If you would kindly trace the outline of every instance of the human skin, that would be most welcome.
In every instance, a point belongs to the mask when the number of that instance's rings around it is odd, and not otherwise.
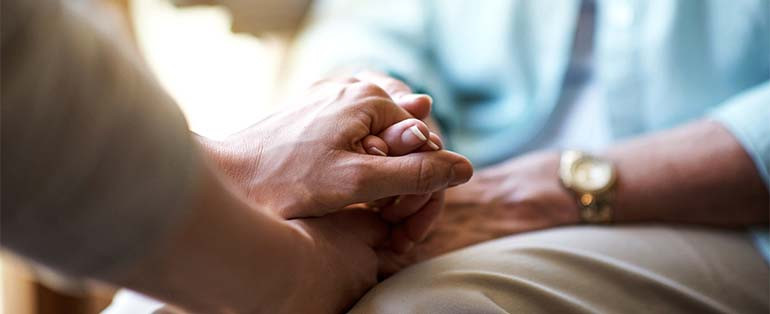
[[[141,292],[184,308],[192,313],[301,313],[306,312],[335,313],[344,309],[376,282],[377,264],[374,249],[387,235],[387,225],[370,212],[348,211],[320,217],[285,221],[269,210],[255,205],[242,197],[214,165],[201,164],[198,192],[191,201],[195,205],[186,221],[162,243],[132,266],[103,279]]]
[[[702,119],[674,129],[659,132],[633,139],[613,146],[600,155],[614,162],[618,174],[615,193],[613,224],[653,222],[703,225],[717,227],[735,228],[768,223],[768,193],[752,161],[740,144],[720,123]],[[559,152],[539,151],[511,159],[503,164],[480,170],[468,184],[447,190],[447,207],[429,237],[406,255],[387,254],[384,258],[385,268],[394,271],[404,266],[466,246],[521,232],[579,223],[578,208],[575,198],[561,186],[558,176]]]
[[[473,173],[470,163],[462,156],[446,151],[425,151],[399,157],[374,156],[366,153],[363,139],[372,134],[398,130],[411,115],[393,102],[388,94],[376,86],[351,79],[321,81],[299,99],[293,110],[279,113],[224,141],[214,141],[198,137],[201,149],[200,187],[190,204],[195,204],[190,217],[165,243],[134,266],[106,280],[137,290],[178,305],[193,312],[249,313],[254,312],[284,313],[307,312],[332,313],[341,311],[375,283],[378,263],[375,250],[381,247],[389,233],[389,226],[371,211],[339,210],[348,205],[403,194],[428,193],[467,181]]]
[[[367,153],[373,134],[380,134],[386,141],[399,145],[410,145],[401,139],[414,136],[410,126],[419,126],[420,133],[429,134],[425,123],[411,118],[410,113],[395,104],[387,93],[376,85],[351,78],[320,81],[297,101],[300,105],[267,118],[242,132],[222,141],[198,138],[207,153],[250,199],[275,211],[284,218],[319,216],[349,205],[404,194],[426,194],[465,182],[472,176],[472,167],[466,158],[450,151],[432,149],[399,156],[383,156]],[[389,138],[388,132],[405,135]],[[412,145],[418,148],[427,145],[419,142]],[[442,143],[434,135],[433,140]]]
[[[3,18],[3,127],[4,167],[15,171],[3,187],[4,205],[3,246],[45,266],[81,278],[94,279],[135,290],[175,304],[196,313],[333,313],[341,311],[376,282],[378,260],[375,251],[388,235],[388,226],[375,213],[343,209],[344,205],[402,194],[427,193],[469,180],[472,170],[466,158],[446,151],[417,153],[402,157],[371,156],[363,150],[362,139],[411,117],[375,85],[346,81],[322,81],[296,103],[296,109],[256,123],[244,144],[261,148],[251,188],[271,195],[246,194],[224,171],[211,150],[192,140],[183,116],[128,45],[100,27],[83,8],[62,0],[49,2],[3,1],[3,9],[11,19]],[[5,219],[21,212],[31,217],[9,229]],[[112,245],[130,250],[131,254],[117,254]],[[57,254],[40,254],[57,245]],[[142,230],[163,229],[145,237]],[[93,228],[104,224],[120,230]],[[71,260],[89,261],[72,267]],[[37,235],[33,244],[23,241]],[[16,189],[5,195],[8,185]],[[130,246],[118,245],[136,239]]]
[[[393,254],[400,255],[410,250],[417,243],[424,241],[432,227],[440,216],[444,207],[444,190],[439,190],[431,193],[408,193],[392,198],[378,200],[372,206],[378,207],[382,217],[393,224],[389,246],[392,250],[380,252],[386,256]],[[416,119],[423,120],[430,133],[428,138],[442,150],[443,145],[438,128],[430,119],[430,107],[432,100],[427,104],[416,99],[419,95],[413,94],[409,86],[398,80],[376,71],[362,71],[355,74],[356,79],[376,85],[385,90],[398,105],[407,111]],[[398,156],[409,155],[419,152],[433,151],[437,148],[427,144],[415,145],[398,140],[399,126],[403,129],[409,126],[409,121],[403,121],[378,134],[369,136],[365,139],[368,153],[374,155],[379,154],[367,148],[373,145],[388,155]],[[384,275],[391,272],[384,270]]]
[[[389,226],[371,211],[339,209],[354,203],[370,201],[399,194],[427,193],[467,181],[473,170],[465,157],[446,151],[421,152],[399,157],[372,156],[366,153],[361,141],[370,134],[386,130],[409,116],[378,87],[353,80],[330,80],[316,84],[295,109],[265,119],[239,135],[217,142],[199,138],[205,159],[209,159],[209,166],[199,170],[204,174],[192,216],[165,245],[124,274],[113,279],[117,283],[174,303],[194,312],[273,313],[319,312],[332,313],[343,310],[376,282],[378,261],[375,251],[389,234]]]
[[[372,112],[364,119],[360,115],[388,103],[391,96],[377,87],[350,78],[321,81],[304,97],[296,110],[274,116],[256,124],[246,131],[220,142],[198,137],[204,157],[212,159],[201,172],[205,174],[197,199],[189,203],[197,205],[191,218],[167,243],[132,269],[114,278],[118,283],[171,302],[193,312],[333,313],[342,311],[376,282],[378,262],[376,251],[383,252],[382,246],[391,234],[388,224],[372,211],[354,210],[334,211],[353,202],[387,198],[395,193],[432,195],[431,190],[466,182],[472,173],[464,170],[456,173],[461,178],[451,179],[446,172],[455,162],[470,167],[465,159],[451,152],[437,151],[420,142],[404,141],[404,137],[390,135],[406,133],[412,125],[426,126],[421,122],[405,118],[404,112],[396,109],[406,108],[423,116],[429,113],[429,106],[413,97],[397,106],[393,103],[386,104],[384,112]],[[434,221],[423,216],[399,224],[400,214],[388,211],[417,210],[407,196],[400,205],[386,204],[384,214],[409,237],[427,232],[425,223]],[[394,162],[392,170],[386,163],[368,180],[360,181],[363,186],[347,191],[342,187],[350,180],[349,171],[363,171],[349,165],[361,162]],[[407,156],[386,157],[366,151],[372,144],[387,153],[391,151],[417,151]],[[354,129],[364,121],[368,121],[362,131],[328,136],[315,136],[330,133],[329,127],[338,130]],[[430,177],[420,179],[420,170],[409,177],[410,164],[432,168]],[[291,155],[317,157],[324,154],[337,156],[328,160],[314,159],[310,168],[304,159],[293,160]],[[274,198],[295,191],[307,191],[307,197]],[[180,284],[191,281],[190,274],[204,274],[195,286]],[[373,120],[393,115],[382,124]],[[217,266],[222,261],[230,261],[225,269]],[[313,178],[324,178],[328,181],[307,182]],[[440,145],[442,141],[434,134],[431,138]],[[316,218],[282,219],[320,215]],[[297,178],[292,177],[294,171],[301,173]],[[151,282],[136,278],[154,278]],[[400,182],[387,182],[392,179],[404,180]],[[333,195],[323,194],[335,190]]]
[[[441,150],[442,142],[436,133],[431,132],[425,123],[413,117],[423,118],[429,115],[431,100],[429,96],[412,94],[408,88],[395,90],[385,83],[369,81],[366,72],[353,77],[336,77],[316,84],[301,101],[307,104],[272,116],[239,133],[221,141],[198,137],[199,141],[211,157],[249,198],[272,209],[285,218],[316,216],[356,203],[374,200],[368,207],[376,207],[393,226],[388,247],[399,254],[408,250],[417,242],[422,241],[443,207],[443,193],[435,191],[465,182],[471,176],[472,168],[467,159],[452,152]],[[323,125],[316,117],[331,116],[330,111],[325,108],[329,100],[318,96],[337,94],[337,90],[328,90],[347,84],[351,95],[365,94],[372,100],[393,110],[395,124],[386,126],[370,118],[360,121],[353,119],[339,119]],[[417,139],[410,128],[414,126],[436,146]],[[362,123],[371,124],[372,128],[362,129]],[[397,200],[389,196],[406,195]],[[290,194],[294,197],[272,197]],[[339,130],[348,130],[350,134],[343,134]],[[453,173],[457,178],[446,178]],[[295,134],[286,130],[298,130]],[[371,151],[376,146],[379,152]],[[347,182],[358,182],[354,186]]]

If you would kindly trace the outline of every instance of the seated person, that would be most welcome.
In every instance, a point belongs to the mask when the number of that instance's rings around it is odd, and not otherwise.
[[[298,36],[293,64],[297,77],[313,78],[323,73],[365,69],[379,71],[435,99],[432,116],[448,147],[469,157],[481,171],[466,185],[446,191],[447,207],[432,233],[405,256],[385,257],[392,271],[424,260],[376,286],[354,307],[353,313],[643,312],[690,313],[715,312],[766,313],[770,304],[770,277],[767,266],[770,157],[770,1],[455,1],[451,2],[406,0],[381,2],[324,1],[317,4],[306,30]],[[469,248],[433,258],[475,244]]]

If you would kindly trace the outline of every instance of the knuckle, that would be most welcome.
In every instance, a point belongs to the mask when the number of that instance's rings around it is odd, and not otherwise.
[[[415,188],[417,193],[427,193],[431,192],[436,187],[438,178],[438,170],[436,164],[431,161],[431,160],[423,158],[420,162],[417,172],[416,179],[416,184]]]
[[[379,98],[373,98],[368,101],[366,105],[371,107],[375,112],[383,113],[388,112],[398,107],[397,105],[388,98],[377,97]]]
[[[359,82],[352,84],[348,84],[344,86],[341,92],[342,99],[345,99],[344,103],[347,108],[358,110],[365,109],[371,109],[378,110],[392,102],[389,95],[381,88],[374,84],[366,82]]]
[[[367,97],[389,97],[386,91],[379,86],[375,84],[368,82],[359,82],[352,85],[358,96]]]

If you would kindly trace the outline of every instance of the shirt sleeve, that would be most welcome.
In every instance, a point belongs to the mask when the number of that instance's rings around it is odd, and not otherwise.
[[[711,117],[721,123],[736,137],[753,161],[768,190],[770,189],[770,80],[730,99],[710,115]]]
[[[196,148],[180,111],[149,74],[133,48],[109,27],[95,20],[101,14],[79,1],[52,0],[48,1],[9,0],[2,3],[2,246],[37,263],[71,275],[99,277],[111,274],[153,249],[187,213],[199,162]]]

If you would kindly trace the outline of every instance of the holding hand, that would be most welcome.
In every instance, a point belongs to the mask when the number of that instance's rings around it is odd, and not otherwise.
[[[499,165],[482,170],[466,184],[447,190],[447,206],[439,220],[435,223],[435,228],[423,243],[419,243],[412,251],[404,256],[381,251],[382,267],[381,272],[392,273],[403,267],[458,249],[486,241],[517,233],[576,223],[579,221],[577,204],[571,194],[560,185],[558,174],[559,156],[558,152],[536,152],[516,158]]]
[[[376,249],[381,248],[390,230],[378,213],[344,208],[350,205],[400,195],[427,195],[450,186],[466,182],[472,174],[472,167],[465,157],[446,151],[424,151],[402,156],[385,157],[366,153],[371,141],[394,144],[381,148],[409,151],[426,144],[428,136],[441,146],[441,140],[430,134],[425,125],[395,103],[387,93],[376,85],[351,78],[320,81],[290,109],[269,117],[246,130],[223,141],[198,138],[208,158],[216,164],[211,175],[218,180],[220,171],[228,177],[223,184],[202,185],[200,190],[211,196],[195,202],[206,215],[193,220],[176,247],[181,249],[162,256],[186,256],[193,269],[205,269],[222,258],[231,261],[231,270],[206,275],[217,280],[235,270],[241,275],[231,279],[228,286],[214,299],[247,312],[255,308],[275,313],[336,312],[343,310],[377,282],[378,264]],[[435,219],[415,219],[416,213],[395,227],[393,237],[401,233],[418,240],[428,227],[419,221],[431,222]],[[258,283],[260,299],[253,299],[254,289],[237,292],[237,287],[251,285],[257,273],[264,282],[271,282],[274,287]],[[212,305],[196,303],[206,301],[196,297],[198,290],[193,289],[184,303],[192,308],[206,308]],[[429,98],[420,96],[410,99],[415,111],[429,111]],[[426,135],[425,144],[410,142],[404,134],[415,136],[413,125]],[[159,263],[148,263],[148,269],[160,271]],[[245,245],[243,239],[251,239],[260,243]],[[253,267],[255,259],[265,266]],[[383,214],[392,210],[383,207]],[[186,243],[197,243],[192,248]]]
[[[415,96],[407,85],[400,81],[386,75],[374,72],[364,72],[357,75],[359,79],[376,84],[386,90],[401,108],[405,109],[416,118],[402,121],[386,129],[376,136],[370,135],[364,141],[368,152],[374,155],[399,156],[443,149],[443,144],[438,134],[429,131],[429,126],[420,119],[429,119],[430,109],[432,102],[429,98],[425,100]],[[444,206],[444,189],[430,193],[408,194],[375,202],[374,206],[381,208],[382,217],[395,225],[391,232],[391,239],[388,245],[393,252],[385,251],[380,252],[389,260],[393,253],[402,254],[408,251],[417,243],[422,242],[429,233],[431,228],[440,215]],[[391,273],[397,270],[391,263],[383,263],[388,269],[381,269],[381,273]]]
[[[412,117],[408,112],[395,104],[389,94],[375,84],[362,82],[354,78],[321,81],[297,102],[301,105],[267,118],[248,129],[223,141],[201,140],[206,148],[220,166],[254,202],[276,211],[283,218],[321,216],[352,204],[398,195],[431,193],[449,186],[466,182],[472,174],[470,162],[462,156],[448,151],[428,152],[389,158],[367,154],[363,139],[372,134],[379,134],[391,126]]]
[[[342,313],[352,301],[357,299],[377,283],[378,261],[374,249],[382,244],[388,235],[388,227],[375,213],[358,210],[346,210],[321,217],[290,220],[290,224],[294,226],[301,236],[300,251],[305,253],[299,258],[301,262],[300,273],[296,274],[295,286],[291,288],[291,297],[286,299],[283,308],[264,312],[277,313]]]

